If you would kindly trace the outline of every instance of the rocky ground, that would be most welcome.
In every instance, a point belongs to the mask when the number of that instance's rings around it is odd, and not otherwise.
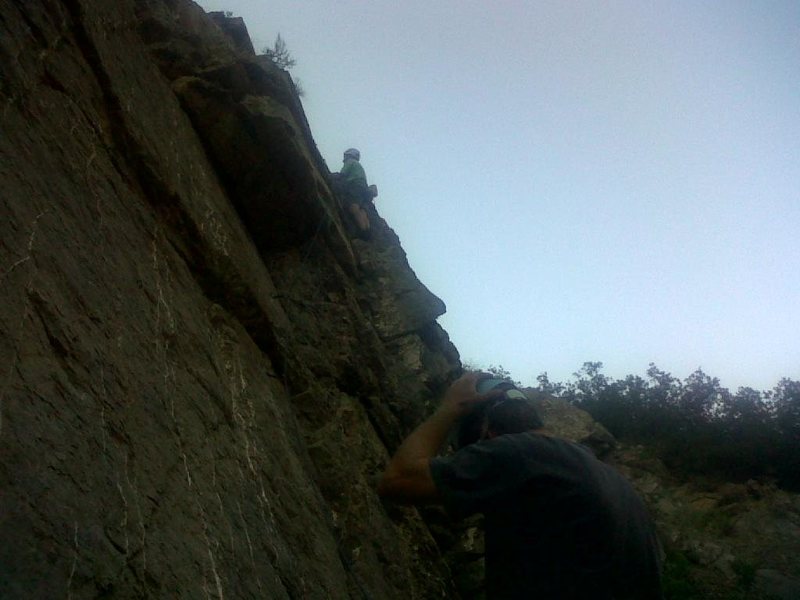
[[[642,446],[620,447],[613,452],[612,460],[635,483],[653,511],[660,529],[669,560],[668,583],[679,597],[760,599],[777,598],[784,600],[800,598],[800,496],[778,489],[773,483],[752,481],[738,484],[698,478],[683,481],[671,475],[650,449]]]

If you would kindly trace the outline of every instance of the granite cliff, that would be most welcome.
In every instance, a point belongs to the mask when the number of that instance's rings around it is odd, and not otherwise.
[[[198,598],[366,598],[443,597],[451,592],[450,576],[424,523],[413,509],[387,513],[374,492],[374,479],[392,449],[460,366],[457,353],[435,320],[446,308],[416,278],[394,233],[373,210],[373,240],[352,242],[289,76],[256,56],[240,20],[208,15],[189,0],[22,0],[0,2],[0,179],[2,183],[0,436],[2,507],[0,523],[0,598],[171,597]]]

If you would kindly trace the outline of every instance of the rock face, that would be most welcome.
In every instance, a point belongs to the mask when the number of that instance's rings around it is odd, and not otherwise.
[[[0,177],[2,183],[0,345],[0,598],[170,597],[195,598],[425,598],[453,596],[450,573],[417,511],[383,507],[374,492],[374,481],[391,451],[460,367],[457,353],[436,321],[445,308],[415,277],[393,232],[373,210],[373,240],[351,243],[342,212],[328,186],[328,171],[315,146],[289,76],[255,56],[242,22],[207,15],[189,0],[11,0],[0,3]]]

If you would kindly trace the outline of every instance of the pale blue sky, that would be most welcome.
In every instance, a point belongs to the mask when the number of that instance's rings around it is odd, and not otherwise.
[[[304,106],[317,143],[331,170],[338,170],[344,148],[358,146],[370,181],[379,185],[378,210],[398,234],[418,277],[448,305],[440,321],[467,362],[502,365],[527,384],[545,370],[552,380],[566,380],[586,361],[603,361],[608,376],[644,375],[650,361],[682,379],[699,366],[727,387],[772,388],[782,375],[800,380],[800,1],[749,1],[442,1],[202,0],[205,10],[227,10],[244,17],[257,50],[271,44],[279,31],[298,63],[292,72],[305,88]]]

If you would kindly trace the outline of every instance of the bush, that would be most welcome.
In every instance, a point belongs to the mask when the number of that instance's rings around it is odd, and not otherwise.
[[[558,390],[561,396],[588,412],[621,440],[646,443],[657,448],[659,456],[671,468],[689,474],[714,475],[726,480],[738,481],[766,477],[776,478],[780,486],[790,489],[800,489],[800,382],[782,379],[773,391],[764,393],[748,388],[740,388],[734,395],[717,380],[699,369],[682,381],[651,364],[646,379],[632,375],[615,381],[602,374],[602,362],[588,362],[576,373],[574,382],[552,384],[545,374],[539,376],[540,392],[551,393]]]
[[[737,577],[739,585],[745,592],[749,591],[752,587],[755,580],[757,568],[755,565],[741,560],[737,560],[732,563],[732,568]]]
[[[689,559],[680,551],[668,551],[666,556],[662,578],[662,584],[665,600],[698,600],[704,597],[700,588],[693,580],[691,574],[691,567]]]
[[[282,38],[280,34],[278,34],[272,48],[268,47],[263,48],[262,53],[268,58],[277,66],[282,69],[288,70],[295,66],[296,62],[289,52],[285,42]]]

